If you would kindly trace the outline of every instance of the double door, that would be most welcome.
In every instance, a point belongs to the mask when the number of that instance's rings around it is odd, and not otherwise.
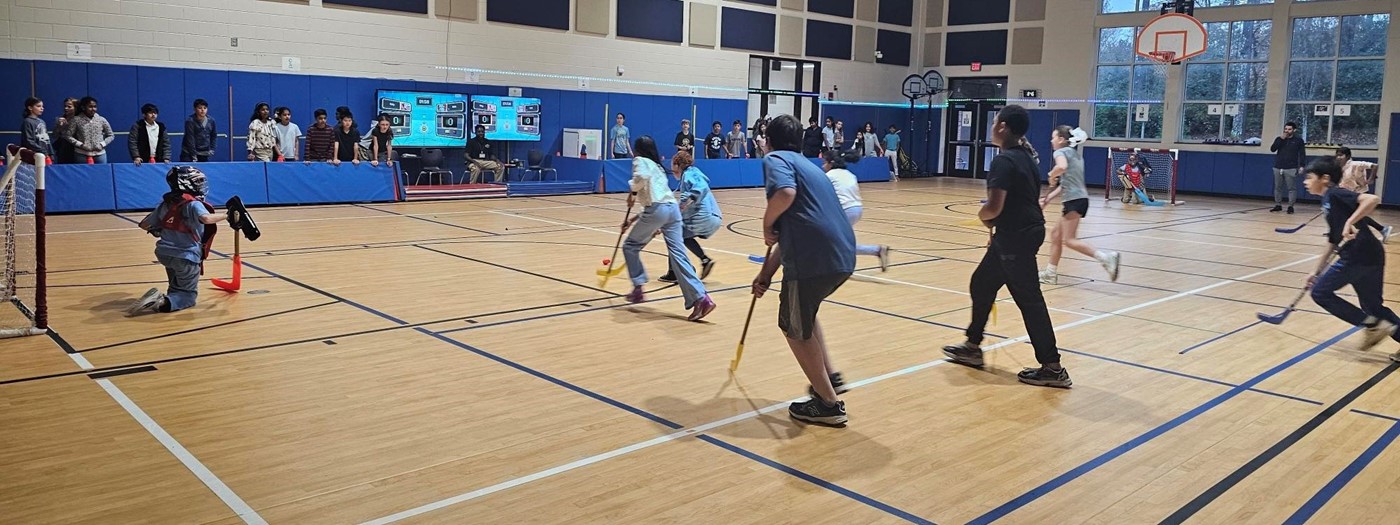
[[[944,173],[956,177],[984,179],[990,168],[991,162],[1000,149],[991,141],[991,132],[997,114],[1007,103],[1003,100],[962,100],[949,102],[947,114],[945,162]]]

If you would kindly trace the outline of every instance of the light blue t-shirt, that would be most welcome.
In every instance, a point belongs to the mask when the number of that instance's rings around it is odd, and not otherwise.
[[[888,151],[897,151],[899,147],[901,139],[899,133],[889,133],[884,136],[885,149]]]
[[[708,178],[703,172],[694,166],[690,166],[683,172],[679,190],[680,203],[684,207],[682,211],[682,220],[687,225],[695,225],[708,224],[714,219],[723,219],[718,206],[710,190]]]
[[[775,226],[779,233],[779,241],[785,281],[839,274],[852,274],[855,267],[855,236],[831,182],[820,168],[797,152],[787,151],[776,151],[764,156],[764,170],[766,195],[770,197],[780,189],[794,187],[796,194],[793,203],[778,219]]]
[[[612,148],[612,152],[616,154],[631,154],[630,131],[628,127],[623,125],[615,125],[610,132],[610,140],[613,144]]]
[[[149,224],[159,227],[159,238],[156,244],[155,255],[180,258],[197,264],[203,262],[203,253],[201,241],[205,231],[205,226],[200,219],[209,213],[201,202],[190,202],[184,205],[178,217],[192,230],[194,234],[177,231],[159,226],[169,210],[171,205],[165,200],[142,221],[142,225]]]
[[[1067,164],[1067,170],[1059,177],[1059,184],[1062,188],[1061,202],[1079,199],[1085,199],[1089,197],[1086,186],[1083,160],[1078,150],[1069,146],[1053,151],[1053,157],[1065,157]]]

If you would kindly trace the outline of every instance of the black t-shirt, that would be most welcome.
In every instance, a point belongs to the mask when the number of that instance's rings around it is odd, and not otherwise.
[[[986,186],[990,189],[1001,189],[1007,192],[1002,212],[995,220],[996,235],[1028,233],[1044,228],[1045,220],[1039,204],[1040,182],[1035,162],[1026,150],[1018,147],[1003,150],[993,159]]]
[[[1384,248],[1378,239],[1373,235],[1368,221],[1361,221],[1356,225],[1358,232],[1355,238],[1344,245],[1339,254],[1341,259],[1352,265],[1364,267],[1377,267],[1384,266],[1385,258]],[[1334,245],[1341,242],[1346,222],[1359,206],[1358,193],[1339,187],[1332,187],[1324,197],[1324,201],[1329,229],[1328,234],[1328,241]]]
[[[727,157],[724,148],[724,138],[722,134],[717,132],[712,132],[705,139],[706,159],[722,159]]]
[[[339,161],[352,161],[356,159],[356,146],[359,142],[361,138],[360,132],[356,126],[352,126],[349,132],[346,132],[342,126],[335,126],[335,141],[339,146],[339,151],[337,157]]]
[[[809,127],[804,131],[803,142],[803,154],[807,157],[816,157],[820,155],[822,146],[824,142],[824,136],[820,127]]]
[[[376,126],[371,133],[371,135],[375,143],[377,143],[380,154],[386,154],[388,146],[394,137],[392,129],[386,131],[382,131]]]
[[[678,132],[676,135],[674,144],[677,150],[682,151],[693,152],[693,148],[695,139],[693,133],[688,133]]]

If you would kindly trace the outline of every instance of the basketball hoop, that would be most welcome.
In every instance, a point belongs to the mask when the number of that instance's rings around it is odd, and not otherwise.
[[[1137,36],[1135,47],[1136,54],[1162,64],[1178,63],[1206,52],[1208,43],[1207,32],[1204,25],[1197,19],[1189,15],[1178,13],[1168,13],[1157,17],[1150,21]]]
[[[1175,62],[1176,52],[1172,51],[1153,51],[1148,53],[1149,57],[1158,62],[1166,64],[1171,64]]]

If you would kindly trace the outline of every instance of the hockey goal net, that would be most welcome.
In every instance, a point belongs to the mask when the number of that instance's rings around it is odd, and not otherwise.
[[[0,288],[9,305],[0,305],[0,338],[44,334],[47,330],[47,317],[45,263],[44,169],[47,158],[43,155],[11,145],[6,150],[3,174],[0,178],[0,222],[4,243],[4,273]]]
[[[1126,176],[1134,173],[1132,159],[1136,156],[1137,173],[1142,181],[1142,188],[1150,198],[1173,204],[1180,204],[1176,199],[1179,149],[1110,148],[1105,183],[1105,199],[1119,198],[1125,202],[1133,200],[1133,188],[1125,186],[1124,176],[1120,176],[1120,171]]]

